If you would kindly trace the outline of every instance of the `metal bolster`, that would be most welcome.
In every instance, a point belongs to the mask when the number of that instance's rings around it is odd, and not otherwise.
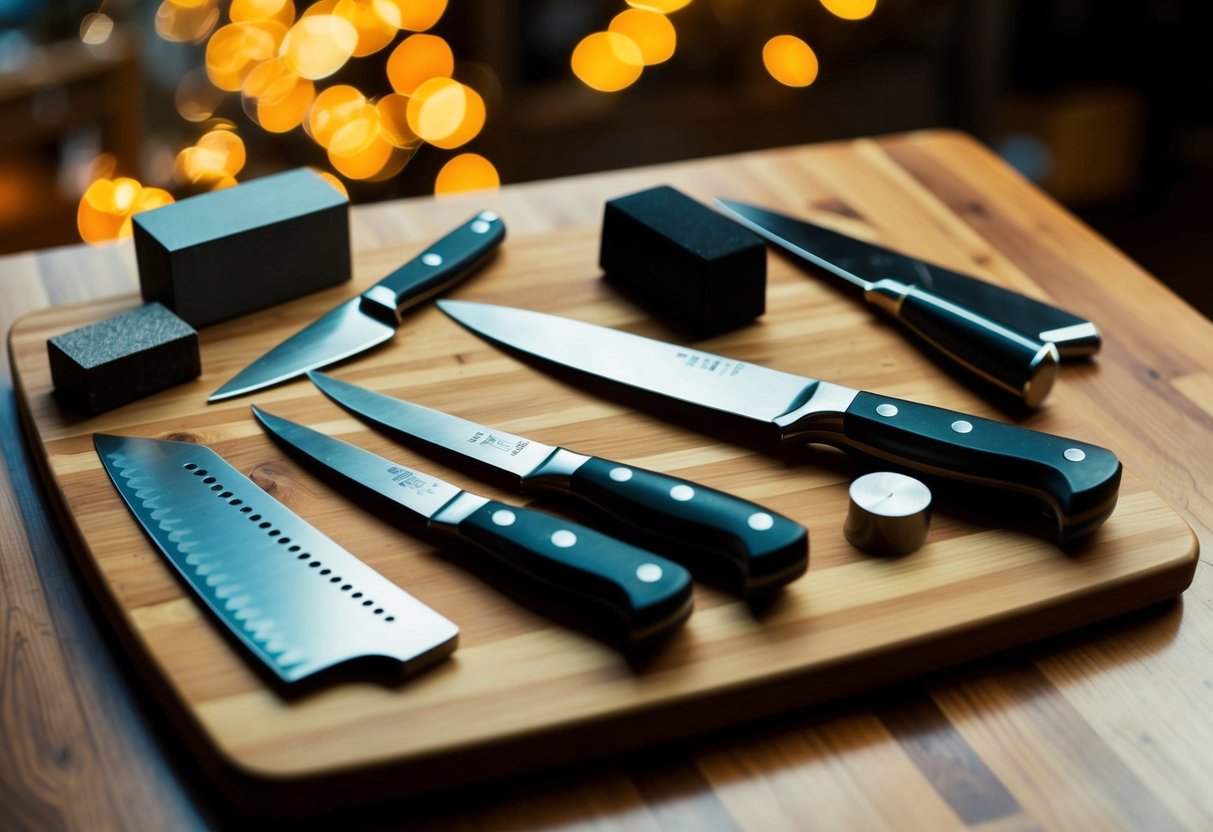
[[[489,502],[488,498],[464,491],[462,491],[453,498],[430,517],[428,523],[429,527],[456,527],[469,516]]]
[[[400,315],[396,308],[397,300],[396,293],[385,286],[377,285],[371,287],[361,295],[360,308],[369,315],[392,326],[396,326],[400,321]]]
[[[874,282],[865,290],[865,300],[884,311],[895,318],[899,317],[902,304],[911,291],[911,287],[893,279],[884,278]]]
[[[857,390],[822,381],[816,383],[812,395],[804,402],[774,419],[774,423],[781,428],[782,438],[785,443],[803,443],[819,437],[830,444],[837,444],[838,437],[842,434],[842,423],[844,414],[858,394]]]
[[[558,447],[530,473],[523,478],[525,484],[529,487],[538,489],[566,491],[573,473],[589,460],[589,456],[579,454],[560,447]]]

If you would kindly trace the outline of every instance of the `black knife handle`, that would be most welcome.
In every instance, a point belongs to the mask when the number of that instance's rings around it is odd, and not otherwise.
[[[596,509],[660,544],[681,544],[711,557],[715,568],[725,562],[733,573],[740,572],[746,592],[765,591],[787,583],[805,572],[808,561],[808,533],[803,526],[786,517],[729,494],[678,478],[592,456],[571,475],[569,490]],[[682,557],[682,562],[694,571],[696,564]]]
[[[843,414],[843,431],[848,447],[918,472],[1026,493],[1042,501],[1057,521],[1059,541],[1066,542],[1091,532],[1111,514],[1117,499],[1122,467],[1114,452],[1095,445],[944,409],[860,391]]]
[[[411,260],[372,286],[361,295],[360,309],[394,328],[398,324],[405,309],[469,276],[492,255],[505,236],[505,225],[493,211],[483,211],[437,241],[424,252]]]
[[[1056,346],[1029,338],[992,320],[920,287],[907,285],[895,280],[885,279],[874,282],[865,293],[866,300],[899,320],[909,329],[957,364],[1033,408],[1037,407],[1044,401],[1057,377],[1060,361]]]
[[[490,500],[457,524],[459,536],[563,594],[573,603],[595,603],[619,619],[626,641],[641,641],[665,632],[683,623],[692,605],[692,577],[683,567],[655,554],[555,516]]]

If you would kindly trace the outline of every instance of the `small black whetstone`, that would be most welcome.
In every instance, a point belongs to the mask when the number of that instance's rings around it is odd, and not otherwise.
[[[199,339],[195,330],[159,303],[153,303],[48,339],[48,350],[52,378],[57,395],[72,407],[89,414],[101,413],[196,377],[201,373]]]
[[[256,179],[234,187],[207,193],[134,216],[132,222],[143,300],[161,302],[192,326],[200,327],[263,308],[349,279],[351,275],[348,200],[312,171],[302,168]]]
[[[655,315],[700,337],[735,329],[751,322],[765,311],[766,246],[758,236],[671,187],[662,186],[606,202],[601,240],[600,265],[611,283]]]

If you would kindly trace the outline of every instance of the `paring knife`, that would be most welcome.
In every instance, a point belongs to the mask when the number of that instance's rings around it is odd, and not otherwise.
[[[473,332],[508,347],[560,365],[658,395],[774,426],[785,445],[827,444],[930,476],[975,483],[1035,497],[1057,523],[1058,539],[1066,542],[1091,532],[1111,514],[1117,499],[1122,464],[1110,450],[1078,441],[918,403],[865,392],[607,328],[527,310],[460,301],[438,301],[441,309]]]
[[[292,683],[359,658],[398,661],[402,673],[413,673],[448,655],[457,645],[458,627],[414,598],[284,507],[207,447],[185,442],[95,434],[94,445],[115,486],[144,530],[201,601],[261,663],[281,681]]]
[[[423,253],[403,265],[358,296],[342,304],[260,357],[207,398],[212,403],[242,395],[287,381],[305,373],[359,354],[392,338],[406,309],[466,278],[486,262],[505,237],[505,225],[494,212],[483,211],[436,242]]]
[[[717,198],[715,204],[731,217],[795,257],[839,277],[847,285],[861,291],[866,302],[893,317],[951,361],[1033,409],[1044,401],[1057,378],[1060,355],[1089,354],[1099,348],[1099,336],[1091,323],[1025,296],[806,222],[743,203]]]
[[[808,533],[802,525],[747,500],[679,478],[537,442],[360,387],[314,371],[308,376],[324,393],[340,405],[381,426],[420,439],[510,474],[516,488],[526,493],[552,493],[594,510],[608,522],[620,524],[642,536],[645,545],[666,552],[681,545],[693,549],[695,556],[678,558],[695,573],[702,554],[718,572],[722,566],[736,578],[746,594],[772,590],[804,574],[808,563]]]
[[[505,504],[460,489],[450,483],[395,463],[353,445],[253,407],[254,414],[266,430],[291,447],[359,487],[383,497],[426,519],[428,528],[435,533],[474,546],[528,576],[576,607],[588,603],[615,617],[623,642],[641,642],[668,632],[685,622],[692,608],[692,586],[689,572],[672,561],[554,516]]]

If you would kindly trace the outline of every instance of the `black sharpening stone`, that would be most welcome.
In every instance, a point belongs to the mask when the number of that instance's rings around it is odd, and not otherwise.
[[[152,303],[48,339],[49,362],[56,395],[75,409],[90,414],[101,413],[199,376],[201,372],[199,338],[195,330],[159,303]]]
[[[656,316],[697,336],[710,336],[748,324],[765,311],[766,246],[757,235],[671,187],[661,186],[606,202],[600,247],[600,264],[609,282]]]
[[[159,301],[192,326],[200,327],[256,310],[350,279],[351,273],[348,200],[309,169],[299,168],[193,197],[133,216],[132,223],[143,300]]]

